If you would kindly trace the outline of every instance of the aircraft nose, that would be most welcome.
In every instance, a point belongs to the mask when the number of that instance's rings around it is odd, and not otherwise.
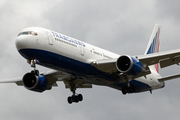
[[[17,50],[19,50],[25,48],[27,45],[27,37],[25,36],[18,36],[16,39],[16,46]]]

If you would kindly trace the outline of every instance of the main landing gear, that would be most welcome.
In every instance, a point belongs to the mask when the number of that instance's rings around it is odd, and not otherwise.
[[[73,95],[68,97],[67,100],[69,104],[73,104],[71,103],[75,102],[77,103],[83,100],[83,98],[82,94],[76,94],[76,91],[75,93],[77,86],[76,88],[76,83],[75,85],[74,80],[70,80],[69,83],[70,89],[73,94]]]
[[[78,103],[78,102],[83,100],[83,96],[80,94],[76,95],[73,95],[68,97],[68,99],[67,99],[69,104],[73,104],[71,103],[74,102]]]
[[[128,93],[132,93],[136,92],[136,85],[131,85],[130,83],[131,77],[125,74],[121,74],[121,77],[120,75],[122,82],[126,83],[126,86],[121,89],[123,90],[121,90],[123,95],[126,95]]]
[[[128,93],[132,93],[136,92],[136,86],[134,85],[132,85],[128,87],[129,86],[127,86],[123,88],[122,89],[122,94],[125,95]]]

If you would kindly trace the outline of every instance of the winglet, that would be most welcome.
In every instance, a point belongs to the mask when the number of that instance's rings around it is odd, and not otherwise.
[[[147,54],[155,53],[159,52],[160,39],[159,41],[160,30],[161,26],[157,24],[156,24],[151,35],[150,39],[145,52],[144,54],[146,55]],[[159,66],[157,63],[155,66],[157,72],[159,72]]]

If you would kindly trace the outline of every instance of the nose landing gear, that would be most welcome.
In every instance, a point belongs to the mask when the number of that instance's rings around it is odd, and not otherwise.
[[[75,90],[76,92],[76,88],[78,88],[77,84],[75,83],[75,79],[70,79],[72,80],[67,81],[71,91],[73,94],[73,95],[68,97],[67,100],[69,104],[72,104],[73,102],[77,103],[83,100],[83,98],[82,94],[76,94]],[[37,60],[35,59],[28,59],[27,61],[31,66],[31,67],[35,69],[31,71],[31,74],[38,76],[39,76],[39,72],[40,71],[36,70],[36,66]]]
[[[27,61],[31,66],[31,67],[35,69],[31,71],[31,74],[33,74],[37,76],[39,76],[39,72],[40,71],[36,70],[36,66],[37,60],[35,59],[30,59],[32,60],[28,59]]]

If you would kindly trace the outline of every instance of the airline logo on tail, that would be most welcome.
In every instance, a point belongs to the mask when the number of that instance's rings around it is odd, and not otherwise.
[[[159,28],[153,40],[149,49],[146,54],[149,54],[159,52],[159,48],[160,40],[159,41],[160,28]]]
[[[153,31],[150,39],[147,47],[146,50],[145,54],[148,54],[155,53],[159,52],[159,46],[160,42],[159,38],[160,32],[160,26],[159,25],[155,25],[155,27]],[[155,64],[156,71],[159,72],[159,65],[157,64]]]

